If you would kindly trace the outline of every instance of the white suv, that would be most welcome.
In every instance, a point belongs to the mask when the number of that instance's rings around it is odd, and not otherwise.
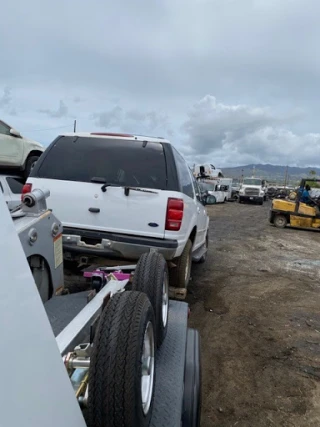
[[[40,143],[33,141],[21,136],[19,132],[4,122],[0,120],[0,167],[10,169],[18,169],[22,171],[25,178],[28,176],[32,168],[45,149]]]
[[[97,133],[62,134],[54,140],[36,164],[23,190],[24,193],[36,188],[51,190],[48,205],[62,222],[64,227],[63,239],[65,255],[75,254],[101,256],[131,260],[138,260],[141,254],[153,248],[162,253],[167,261],[172,260],[176,267],[170,272],[174,281],[171,286],[186,287],[190,277],[191,261],[200,262],[205,260],[207,250],[209,219],[196,182],[185,160],[169,142],[163,139],[125,134]]]

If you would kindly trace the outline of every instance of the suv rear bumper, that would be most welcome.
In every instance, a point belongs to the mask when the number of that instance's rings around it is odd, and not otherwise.
[[[91,256],[96,256],[114,258],[121,258],[131,260],[138,260],[143,253],[148,252],[150,248],[155,249],[162,254],[166,260],[171,260],[175,258],[178,247],[178,241],[166,239],[151,238],[139,236],[118,234],[114,233],[77,229],[64,227],[63,232],[63,244],[64,252],[68,252]]]

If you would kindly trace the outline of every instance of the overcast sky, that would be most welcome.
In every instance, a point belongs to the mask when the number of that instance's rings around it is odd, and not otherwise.
[[[287,164],[301,166],[320,166],[320,57],[319,53],[320,29],[320,0],[314,0],[90,0],[14,0],[1,3],[0,48],[0,118],[19,130],[24,135],[47,145],[60,132],[73,130],[73,122],[76,117],[78,131],[122,131],[168,137],[185,156],[189,162],[207,161],[219,167],[257,163]]]

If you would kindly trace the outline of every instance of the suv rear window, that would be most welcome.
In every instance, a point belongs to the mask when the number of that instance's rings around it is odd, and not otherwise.
[[[150,142],[144,143],[140,141],[90,137],[83,137],[65,136],[58,139],[39,163],[39,168],[35,167],[33,176],[43,178],[72,181],[89,182],[95,177],[104,178],[108,184],[159,189],[166,189],[167,180],[165,154],[161,143]]]

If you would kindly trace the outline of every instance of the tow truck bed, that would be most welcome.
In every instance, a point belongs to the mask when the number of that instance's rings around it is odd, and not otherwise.
[[[184,373],[187,331],[188,306],[185,302],[170,301],[169,306],[169,318],[167,334],[163,344],[157,352],[155,396],[151,422],[150,427],[175,427],[180,426],[184,385]],[[44,305],[54,333],[56,337],[87,304],[88,291],[79,293],[56,297],[50,300]]]

